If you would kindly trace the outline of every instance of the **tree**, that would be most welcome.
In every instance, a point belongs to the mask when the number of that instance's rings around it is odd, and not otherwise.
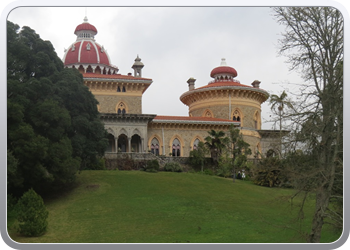
[[[315,211],[313,215],[311,230],[308,238],[309,242],[320,242],[322,228],[327,218],[332,219],[333,215],[330,204],[334,196],[334,187],[337,180],[336,175],[337,169],[342,167],[342,162],[339,156],[342,152],[343,110],[343,72],[342,68],[343,56],[343,18],[340,12],[334,8],[328,7],[291,7],[285,8],[279,7],[274,9],[275,16],[280,24],[285,25],[286,29],[280,41],[280,53],[286,55],[291,66],[291,70],[299,70],[306,84],[300,89],[298,104],[291,115],[292,143],[304,146],[303,150],[310,156],[314,158],[315,164],[312,171],[308,171],[310,181],[313,183],[306,188],[305,193],[314,192],[316,198]],[[341,198],[338,191],[337,196]]]
[[[58,57],[51,43],[47,41],[43,41],[36,32],[28,27],[21,28],[11,22],[7,22],[7,141],[8,149],[11,155],[10,160],[8,192],[18,196],[30,188],[41,194],[67,187],[74,182],[75,176],[78,169],[87,168],[98,161],[103,154],[107,145],[106,132],[97,112],[97,102],[93,95],[83,83],[83,77],[77,70],[64,68],[62,61]]]
[[[277,106],[278,113],[279,119],[280,140],[280,149],[279,147],[280,153],[280,157],[282,153],[282,122],[284,107],[286,106],[289,108],[293,109],[293,106],[290,100],[287,99],[287,93],[284,91],[283,91],[280,96],[274,94],[270,96],[270,100],[271,110],[275,111],[275,107]]]
[[[42,198],[32,189],[23,194],[19,200],[16,207],[17,215],[17,219],[19,223],[18,232],[23,235],[28,236],[39,236],[46,232],[48,224],[47,219],[49,214],[45,206]]]
[[[236,172],[236,167],[242,167],[246,164],[247,160],[247,156],[252,154],[251,153],[250,144],[244,141],[243,136],[240,132],[240,130],[236,128],[232,125],[230,128],[229,133],[229,140],[232,156],[232,161],[233,175],[234,177]],[[233,176],[233,182],[236,180]]]
[[[284,91],[283,91],[280,96],[274,94],[270,96],[270,101],[271,109],[274,110],[276,106],[277,106],[279,117],[279,127],[281,131],[282,129],[282,119],[284,107],[286,106],[290,108],[293,108],[291,101],[287,100],[287,93]]]
[[[190,152],[190,164],[194,166],[200,166],[201,170],[202,173],[204,169],[204,163],[206,158],[205,158],[208,152],[208,151],[205,145],[201,140],[198,144],[197,148],[191,151]]]
[[[208,148],[210,152],[211,156],[212,159],[216,167],[218,166],[218,161],[221,154],[223,147],[224,149],[228,139],[229,138],[225,137],[225,133],[223,131],[219,131],[212,130],[207,132],[210,135],[205,138],[205,144]]]

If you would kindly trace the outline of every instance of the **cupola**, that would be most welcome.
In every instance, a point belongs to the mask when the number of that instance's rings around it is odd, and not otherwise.
[[[74,33],[77,37],[76,41],[67,49],[65,51],[63,62],[66,67],[76,68],[85,73],[113,74],[116,74],[118,71],[118,67],[111,65],[109,56],[107,52],[104,47],[99,44],[95,42],[95,35],[97,34],[97,30],[95,26],[89,23],[86,16],[83,23],[78,25],[75,30]]]
[[[134,76],[137,77],[142,77],[142,69],[144,66],[144,65],[141,61],[141,60],[137,54],[137,58],[136,58],[134,63],[132,67],[134,70]]]
[[[221,64],[220,66],[215,68],[211,71],[210,76],[216,80],[231,80],[237,76],[237,71],[233,68],[229,66],[227,66],[225,58],[222,58]]]

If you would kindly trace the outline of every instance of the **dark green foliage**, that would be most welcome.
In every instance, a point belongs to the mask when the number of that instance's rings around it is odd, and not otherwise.
[[[277,157],[269,157],[261,160],[258,165],[257,169],[255,169],[254,174],[254,178],[253,182],[256,184],[261,186],[272,187],[280,186],[284,183],[288,183],[288,182],[284,176],[285,176],[286,172],[283,172],[283,167],[281,167],[282,161]]]
[[[156,160],[150,160],[152,161],[148,161],[147,164],[144,169],[146,170],[144,171],[151,172],[158,172],[159,168],[159,162]]]
[[[181,172],[183,171],[183,167],[177,162],[169,162],[167,163],[166,163],[164,167],[164,171],[177,172]]]
[[[218,166],[219,159],[221,155],[222,151],[225,147],[227,143],[228,139],[223,131],[219,131],[212,130],[207,132],[210,135],[205,138],[205,144],[208,148],[210,152],[211,156],[212,159],[216,167]]]
[[[197,168],[201,169],[202,172],[204,168],[204,165],[208,165],[208,162],[206,156],[208,152],[208,150],[206,146],[203,142],[200,141],[198,144],[197,149],[190,151],[189,164],[190,164],[192,168],[199,169]]]
[[[46,232],[48,224],[47,219],[49,214],[47,210],[41,197],[32,189],[23,194],[19,200],[16,207],[17,219],[19,223],[18,230],[19,233],[25,236],[39,236]]]
[[[99,164],[99,160],[104,153],[107,144],[106,133],[98,115],[96,99],[84,84],[82,76],[77,70],[64,68],[61,60],[57,56],[51,43],[47,41],[43,41],[38,34],[28,27],[24,27],[19,31],[19,26],[7,21],[7,40],[8,44],[7,57],[7,141],[8,149],[11,153],[9,157],[8,180],[8,192],[19,196],[26,190],[33,188],[39,193],[61,190],[71,185],[74,181],[77,170],[92,168]]]

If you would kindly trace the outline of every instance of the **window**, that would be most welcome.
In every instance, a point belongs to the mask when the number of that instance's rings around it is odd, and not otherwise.
[[[159,153],[159,142],[157,138],[153,138],[151,142],[151,153],[157,155],[158,157]]]
[[[193,146],[193,150],[197,150],[198,149],[199,139],[198,138],[194,141]]]
[[[178,138],[174,139],[172,146],[172,156],[174,156],[179,157],[181,154],[181,148],[180,144],[181,145],[178,139],[176,139]]]
[[[237,110],[235,110],[233,114],[233,121],[241,122],[241,115],[239,111]]]
[[[126,107],[124,103],[122,102],[118,104],[117,109],[117,113],[120,114],[125,114],[126,112]]]
[[[254,116],[254,125],[255,129],[260,129],[260,115],[258,111],[257,111]]]

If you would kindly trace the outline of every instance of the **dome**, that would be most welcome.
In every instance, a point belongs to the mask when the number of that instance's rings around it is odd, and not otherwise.
[[[237,76],[237,72],[234,68],[227,66],[220,66],[215,68],[211,71],[210,76],[213,78],[215,78],[215,76],[220,74],[221,75],[229,75],[233,77],[235,77]]]
[[[83,23],[77,26],[74,32],[78,37],[90,37],[90,35],[93,39],[93,36],[97,34],[97,30],[94,26],[89,23],[87,17],[85,17]],[[83,34],[90,34],[84,36]]]
[[[69,47],[65,52],[63,59],[64,66],[78,68],[82,67],[86,70],[91,66],[93,70],[99,67],[102,71],[104,70],[107,72],[118,72],[118,67],[112,66],[108,55],[106,50],[100,44],[96,43],[94,37],[97,33],[97,29],[92,25],[88,21],[88,20],[85,16],[84,22],[76,27],[74,33],[77,37],[76,41],[72,44]]]
[[[97,29],[95,28],[96,27],[88,23],[83,23],[79,25],[78,25],[75,30],[74,33],[75,34],[76,34],[80,31],[91,31],[95,33],[96,36],[97,32]]]
[[[102,47],[94,41],[90,40],[83,40],[81,41],[77,41],[71,45],[67,51],[66,52],[64,59],[64,63],[65,65],[76,64],[99,64],[110,65],[109,57],[103,47],[102,45]]]
[[[233,78],[237,76],[237,71],[233,68],[229,66],[226,66],[226,62],[224,58],[223,57],[221,64],[221,66],[215,68],[211,71],[210,75],[213,79],[214,78],[218,75],[225,75],[229,76]]]

